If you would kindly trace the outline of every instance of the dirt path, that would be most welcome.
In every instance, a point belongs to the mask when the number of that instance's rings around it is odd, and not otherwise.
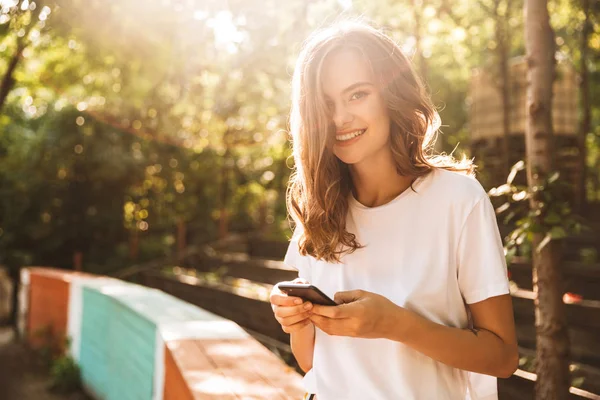
[[[79,393],[67,396],[56,394],[49,392],[50,380],[47,372],[33,354],[29,351],[21,344],[13,340],[14,336],[12,328],[0,326],[0,399],[5,400],[83,400],[89,398]]]

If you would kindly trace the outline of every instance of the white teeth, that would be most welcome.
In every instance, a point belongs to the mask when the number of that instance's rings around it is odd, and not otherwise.
[[[342,135],[338,136],[336,136],[336,140],[341,141],[346,141],[356,137],[363,134],[366,130],[367,129],[362,129],[364,130],[359,130]]]

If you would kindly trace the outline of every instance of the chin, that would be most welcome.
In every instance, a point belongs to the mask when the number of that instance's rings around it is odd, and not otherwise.
[[[339,152],[334,152],[335,156],[342,162],[348,165],[356,164],[363,160],[364,156],[365,155],[359,154],[342,154]]]

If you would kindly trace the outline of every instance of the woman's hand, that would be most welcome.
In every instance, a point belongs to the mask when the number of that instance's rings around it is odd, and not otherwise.
[[[283,331],[287,333],[292,333],[297,332],[308,326],[312,325],[310,317],[313,306],[310,302],[304,302],[301,298],[297,297],[288,296],[284,293],[280,291],[277,284],[273,289],[270,296],[270,300],[275,317],[282,327]],[[308,283],[305,279],[297,278],[292,283]],[[291,282],[279,282],[282,283],[289,283]]]
[[[362,290],[354,290],[336,293],[334,299],[338,306],[330,306],[314,305],[310,319],[316,326],[329,335],[357,337],[364,338],[388,338],[392,336],[398,337],[399,331],[406,330],[406,314],[410,312],[380,295]]]

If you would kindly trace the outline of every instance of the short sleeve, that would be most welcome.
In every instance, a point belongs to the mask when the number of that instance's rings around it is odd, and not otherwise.
[[[498,227],[494,209],[488,197],[484,196],[474,206],[463,225],[459,238],[457,253],[458,279],[460,290],[467,304],[477,303],[488,298],[509,293],[509,284],[506,263],[503,246]]]
[[[307,280],[308,282],[312,282],[311,278],[310,261],[310,256],[305,256],[300,254],[298,241],[302,233],[302,227],[298,224],[291,239],[283,262],[287,265],[298,270],[298,277]]]

